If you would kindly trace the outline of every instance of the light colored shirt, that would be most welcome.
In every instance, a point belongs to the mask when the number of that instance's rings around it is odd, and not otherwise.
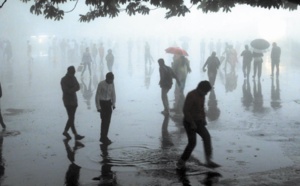
[[[97,110],[101,109],[100,103],[100,99],[102,101],[107,101],[111,100],[112,102],[112,106],[115,106],[116,99],[115,88],[113,83],[111,84],[109,84],[104,80],[98,84],[96,95],[95,98],[96,106]]]

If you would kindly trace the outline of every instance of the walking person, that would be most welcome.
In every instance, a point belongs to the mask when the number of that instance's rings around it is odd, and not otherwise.
[[[112,69],[114,61],[114,54],[113,56],[112,51],[113,50],[109,49],[107,54],[106,57],[107,67],[109,72],[112,72]]]
[[[203,66],[203,70],[205,73],[206,69],[205,69],[207,65],[207,70],[208,68],[207,72],[208,78],[211,85],[214,86],[216,78],[218,67],[219,69],[220,63],[220,62],[217,56],[216,57],[216,52],[213,51],[211,55],[211,57],[210,55],[206,61],[206,62]]]
[[[158,60],[159,66],[160,79],[159,84],[161,88],[161,97],[164,108],[164,110],[160,113],[168,115],[169,113],[169,104],[168,95],[167,95],[169,91],[172,87],[173,82],[172,81],[173,78],[176,79],[178,85],[180,86],[180,84],[179,80],[174,72],[171,67],[167,66],[162,58],[161,58]]]
[[[83,54],[82,58],[82,62],[84,66],[82,71],[81,75],[82,77],[85,71],[87,66],[88,66],[89,74],[91,78],[91,68],[92,58],[88,47],[87,47],[85,52]]]
[[[211,137],[206,127],[207,122],[206,121],[206,117],[204,105],[205,105],[205,96],[212,88],[211,84],[207,81],[202,81],[198,84],[197,88],[189,92],[186,97],[183,110],[184,113],[183,124],[187,134],[188,139],[188,143],[183,153],[177,163],[177,169],[181,169],[185,168],[185,163],[189,158],[193,151],[196,145],[197,135],[198,134],[200,135],[203,141],[205,156],[206,162],[206,166],[212,168],[216,168],[220,166],[216,163],[212,161],[212,148]]]
[[[66,74],[61,80],[61,86],[63,94],[63,102],[67,112],[68,116],[68,118],[63,134],[65,136],[69,139],[71,139],[71,137],[68,133],[68,129],[69,131],[70,127],[75,137],[75,140],[80,140],[84,138],[84,136],[79,135],[76,130],[74,122],[75,120],[75,116],[76,110],[78,105],[76,92],[79,91],[80,87],[78,82],[75,76],[75,67],[73,66],[69,66]]]
[[[102,42],[101,41],[99,48],[99,52],[100,62],[100,66],[103,67],[104,52],[104,47]]]
[[[273,78],[274,74],[274,70],[276,67],[276,77],[280,76],[279,75],[279,66],[281,53],[281,49],[277,44],[275,41],[272,45],[273,46],[271,52],[271,75]]]
[[[100,82],[98,85],[95,99],[97,111],[100,112],[101,123],[100,142],[101,142],[108,145],[112,143],[112,142],[108,137],[108,133],[110,125],[111,120],[112,112],[115,109],[116,97],[115,89],[113,81],[114,81],[114,75],[111,71],[106,74],[106,79]]]
[[[1,112],[1,105],[0,106],[0,123],[3,129],[7,128],[6,127],[5,122],[4,124],[3,118]],[[2,91],[1,82],[0,85],[0,99],[2,96]],[[0,103],[1,104],[1,101]]]
[[[253,53],[249,50],[249,46],[247,45],[245,45],[245,49],[241,54],[241,55],[243,58],[243,64],[242,68],[245,80],[247,78],[248,80],[250,72],[251,68],[251,62],[253,57],[252,54]]]
[[[255,79],[257,73],[258,79],[260,79],[262,71],[262,67],[263,59],[262,60],[263,54],[259,52],[253,52],[254,63],[253,66],[254,70],[253,79]]]

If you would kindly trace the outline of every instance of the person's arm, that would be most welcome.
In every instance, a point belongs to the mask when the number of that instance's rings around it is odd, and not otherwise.
[[[204,72],[206,71],[205,67],[207,66],[210,58],[210,56],[206,61],[204,65],[203,64],[203,68],[202,68]]]
[[[114,84],[112,84],[112,104],[114,110],[115,108],[116,100],[116,96]]]
[[[101,111],[100,100],[100,95],[101,85],[99,82],[97,89],[95,97],[95,103],[97,111],[100,112]]]

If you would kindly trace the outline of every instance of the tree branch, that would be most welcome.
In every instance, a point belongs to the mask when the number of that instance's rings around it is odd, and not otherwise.
[[[3,0],[5,1],[1,4],[3,5],[0,5],[0,8],[2,8],[6,2],[8,0]]]

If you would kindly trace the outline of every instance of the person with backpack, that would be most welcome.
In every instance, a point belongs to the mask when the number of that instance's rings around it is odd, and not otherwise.
[[[172,88],[173,82],[172,83],[173,78],[176,79],[177,84],[180,86],[180,84],[179,80],[174,72],[170,66],[165,65],[164,59],[161,58],[158,60],[159,66],[160,79],[159,84],[161,88],[161,97],[164,108],[164,109],[161,113],[165,115],[168,115],[169,113],[169,106],[168,95],[167,95],[170,89]]]
[[[216,78],[218,67],[219,69],[220,63],[220,62],[217,56],[216,57],[216,52],[213,51],[211,55],[212,56],[209,56],[207,60],[206,61],[206,62],[203,67],[203,70],[205,73],[206,69],[205,69],[207,65],[207,70],[208,68],[207,72],[208,78],[211,85],[214,86]]]
[[[242,67],[245,80],[247,78],[248,80],[250,72],[251,68],[251,62],[253,58],[253,54],[252,53],[249,49],[249,46],[247,45],[245,45],[245,51],[244,49],[242,53],[241,54],[241,55],[243,58],[243,65]]]

